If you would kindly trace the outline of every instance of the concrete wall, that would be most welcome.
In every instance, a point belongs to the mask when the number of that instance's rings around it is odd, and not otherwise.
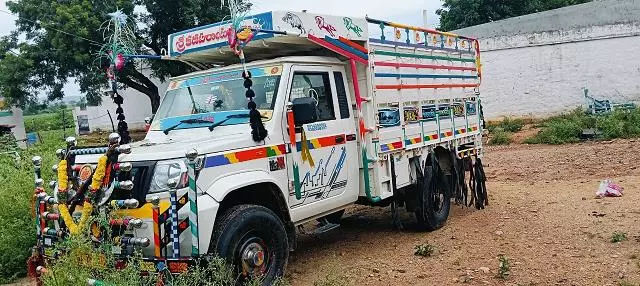
[[[144,118],[152,115],[151,110],[150,100],[148,96],[131,88],[118,91],[124,99],[123,105],[122,105],[128,126],[130,130],[139,129],[144,129]],[[112,131],[111,121],[107,113],[107,109],[111,114],[115,128],[118,124],[116,111],[117,105],[113,103],[112,99],[108,97],[104,97],[101,106],[87,106],[86,110],[82,110],[77,106],[73,111],[74,120],[76,128],[76,134],[78,134],[78,115],[87,115],[89,122],[89,127],[92,132],[98,129]],[[152,81],[158,86],[161,98],[163,96],[168,86],[168,82],[162,83],[159,80],[152,78]],[[142,72],[149,77],[149,71],[143,68]]]
[[[11,110],[12,116],[0,116],[0,125],[15,125],[15,128],[12,129],[12,132],[17,141],[18,145],[22,148],[26,148],[26,134],[24,124],[23,111],[18,108],[12,108]]]
[[[588,88],[592,96],[619,102],[640,101],[640,0],[607,0],[588,3],[504,20],[454,31],[459,34],[479,38],[482,52],[483,78],[481,90],[485,114],[489,119],[507,115],[544,117],[586,105],[583,89]]]

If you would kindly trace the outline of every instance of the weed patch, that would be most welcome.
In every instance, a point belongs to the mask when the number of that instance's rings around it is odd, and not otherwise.
[[[615,243],[619,243],[627,240],[627,234],[624,232],[619,232],[617,231],[613,233],[610,239],[610,242]]]

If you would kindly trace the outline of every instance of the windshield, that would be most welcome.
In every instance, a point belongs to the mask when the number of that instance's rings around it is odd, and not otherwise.
[[[175,129],[182,129],[208,126],[212,124],[227,119],[228,115],[241,114],[248,114],[246,92],[242,75],[242,70],[236,70],[196,76],[192,78],[170,81],[166,94],[153,120],[151,130],[163,130],[188,119],[201,119],[206,121],[188,124],[182,124]],[[252,88],[256,95],[254,99],[264,121],[270,120],[272,116],[280,78],[282,71],[282,66],[268,66],[248,69],[252,75]],[[248,118],[233,118],[222,125],[228,125],[244,123],[248,122]]]

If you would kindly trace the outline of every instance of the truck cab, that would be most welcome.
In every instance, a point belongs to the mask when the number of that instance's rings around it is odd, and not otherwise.
[[[241,64],[223,36],[229,24],[221,22],[170,35],[168,59],[185,62],[201,70],[172,79],[144,140],[132,144],[130,153],[118,153],[117,162],[131,164],[133,187],[125,191],[109,193],[104,200],[137,200],[135,206],[117,212],[123,216],[141,219],[145,225],[127,233],[133,237],[149,238],[151,242],[140,248],[153,269],[160,264],[217,255],[234,264],[242,276],[261,276],[266,284],[283,275],[290,250],[296,249],[296,227],[317,219],[321,222],[318,232],[336,228],[344,209],[355,203],[373,206],[391,206],[395,214],[401,206],[416,214],[418,228],[429,230],[439,229],[447,219],[452,198],[466,204],[468,189],[463,173],[470,171],[474,176],[472,196],[477,206],[485,204],[486,194],[483,183],[480,158],[482,154],[482,120],[478,88],[480,81],[479,50],[474,39],[419,27],[414,27],[371,19],[281,11],[248,16],[246,22],[256,33],[254,40],[245,47],[246,64]],[[249,102],[255,105],[268,136],[256,141],[248,113]],[[78,151],[74,163],[94,165],[100,152]],[[369,32],[369,26],[382,29],[378,37]],[[251,89],[256,97],[245,97],[247,89]]]

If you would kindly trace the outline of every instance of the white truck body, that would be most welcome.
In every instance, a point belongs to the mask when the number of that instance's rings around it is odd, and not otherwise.
[[[229,89],[238,94],[233,105],[244,108],[216,112],[214,106],[206,112],[170,116],[180,100],[189,96],[200,106],[214,105],[219,96],[192,93],[192,89],[219,91],[219,84],[241,79],[242,68],[236,55],[229,49],[225,33],[229,24],[219,23],[169,35],[169,57],[199,68],[215,65],[222,65],[171,79],[167,93],[144,141],[133,144],[133,153],[120,155],[119,161],[136,163],[182,160],[186,150],[196,149],[201,158],[197,180],[198,193],[199,247],[202,253],[209,249],[216,219],[229,205],[231,199],[257,203],[242,192],[255,189],[274,197],[275,210],[290,228],[341,210],[354,203],[381,205],[393,197],[395,191],[416,183],[416,160],[422,167],[430,153],[439,147],[456,151],[460,158],[482,155],[482,121],[479,103],[479,56],[473,39],[445,33],[362,18],[354,18],[285,11],[265,13],[246,18],[246,25],[272,32],[259,32],[244,50],[259,102],[258,110],[266,117],[263,121],[269,137],[260,142],[253,142],[247,118],[218,126],[211,133],[204,124],[185,124],[165,134],[163,130],[184,118],[207,118],[219,123],[228,113],[247,112],[244,90]],[[306,124],[290,139],[287,113],[292,99],[306,96],[316,97],[320,120]],[[161,197],[160,212],[165,213],[169,207],[168,194],[157,179],[166,179],[164,175],[158,175],[158,165],[150,164],[146,176],[156,173],[140,194],[145,201],[156,195]],[[185,224],[180,236],[182,255],[188,256],[191,250],[191,236]],[[151,221],[151,206],[147,202],[138,209],[125,211],[129,215]],[[153,227],[136,229],[136,236],[154,237]],[[189,220],[188,202],[179,208],[180,221]],[[80,156],[78,162],[95,163],[97,156]],[[301,155],[306,143],[313,163]],[[172,253],[170,243],[163,243],[163,252]],[[147,256],[153,255],[153,244],[143,250]],[[160,227],[160,237],[167,238],[166,227]],[[186,187],[177,191],[179,198],[188,191]],[[173,176],[168,168],[166,177]],[[187,171],[176,163],[181,172]],[[148,184],[161,186],[154,189]]]

